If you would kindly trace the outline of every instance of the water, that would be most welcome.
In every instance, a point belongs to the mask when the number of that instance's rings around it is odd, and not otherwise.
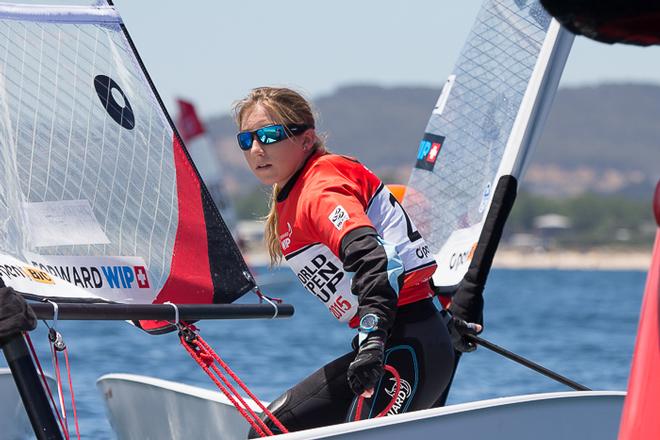
[[[640,305],[646,276],[644,272],[529,270],[493,270],[486,289],[485,330],[483,337],[596,390],[625,390],[627,382]],[[291,319],[268,321],[206,321],[200,324],[202,335],[261,399],[270,400],[327,362],[349,350],[354,332],[336,323],[329,313],[298,285],[292,285],[284,292],[271,292],[296,305],[296,315]],[[176,335],[150,336],[122,322],[61,322],[59,326],[69,347],[80,426],[84,439],[110,439],[115,437],[104,415],[104,405],[95,385],[96,378],[107,373],[127,373],[147,375],[209,388],[214,386],[179,344]],[[566,387],[480,347],[476,352],[463,356],[450,396],[450,403],[536,392],[563,391]],[[47,371],[51,371],[44,328],[41,324],[32,336]],[[5,366],[4,358],[0,356],[0,366]]]

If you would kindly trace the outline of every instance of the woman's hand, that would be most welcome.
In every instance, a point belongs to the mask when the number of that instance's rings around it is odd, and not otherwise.
[[[385,334],[381,331],[376,331],[369,334],[365,340],[361,343],[357,354],[354,361],[349,365],[347,373],[347,380],[352,391],[357,395],[361,395],[364,393],[367,398],[373,394],[373,389],[383,374],[384,368]]]
[[[455,350],[461,352],[471,352],[477,349],[477,345],[466,337],[469,335],[477,335],[481,333],[483,329],[483,326],[479,324],[467,322],[459,318],[454,317],[448,310],[443,310],[441,313],[443,314],[449,331],[451,340]]]

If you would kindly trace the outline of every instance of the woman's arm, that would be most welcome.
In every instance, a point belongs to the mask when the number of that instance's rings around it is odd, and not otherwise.
[[[351,291],[358,296],[358,314],[360,318],[371,313],[378,317],[378,328],[387,332],[393,324],[396,314],[398,297],[398,293],[403,281],[403,265],[393,246],[383,242],[374,229],[370,227],[363,226],[352,230],[342,238],[340,248],[340,258],[346,271],[353,273]]]

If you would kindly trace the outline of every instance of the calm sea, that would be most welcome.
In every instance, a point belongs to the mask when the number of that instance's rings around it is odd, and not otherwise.
[[[593,389],[600,390],[624,390],[627,382],[645,276],[645,272],[529,270],[493,270],[486,291],[485,328],[484,337]],[[200,324],[203,336],[260,398],[270,400],[325,363],[349,350],[353,332],[336,323],[329,313],[298,285],[292,283],[282,292],[268,292],[296,305],[296,316],[286,320],[207,321]],[[87,439],[107,439],[115,438],[104,414],[104,405],[95,385],[96,378],[107,373],[128,373],[152,376],[209,388],[214,386],[180,345],[175,335],[150,336],[122,322],[61,322],[59,327],[68,345],[73,369],[74,386],[82,434]],[[450,397],[450,403],[518,394],[567,390],[564,386],[482,348],[463,357]],[[31,336],[39,348],[41,360],[51,371],[44,328],[42,324]],[[0,356],[0,366],[5,366],[4,358]]]

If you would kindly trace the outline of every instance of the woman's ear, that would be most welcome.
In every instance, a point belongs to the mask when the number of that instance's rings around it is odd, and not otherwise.
[[[308,129],[303,135],[303,148],[305,151],[309,151],[313,146],[316,138],[314,129]]]

